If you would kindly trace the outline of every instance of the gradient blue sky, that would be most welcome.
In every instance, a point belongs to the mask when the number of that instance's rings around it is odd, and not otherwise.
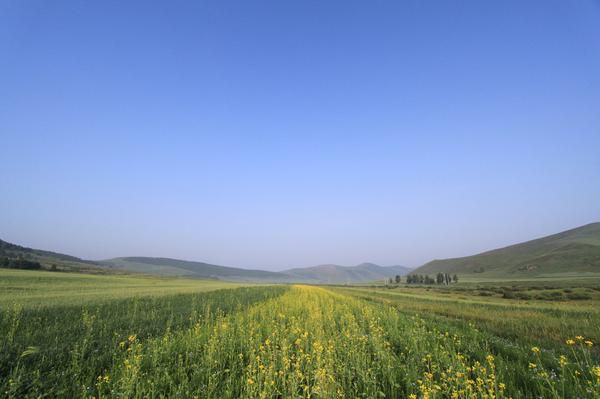
[[[23,245],[53,250],[93,259],[132,255],[167,256],[244,267],[275,269],[324,263],[354,264],[365,261],[416,266],[430,259],[466,255],[600,220],[600,2],[583,0],[497,1],[125,1],[4,1],[0,3],[0,238]]]

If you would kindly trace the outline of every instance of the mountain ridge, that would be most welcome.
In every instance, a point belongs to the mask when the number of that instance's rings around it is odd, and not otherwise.
[[[536,276],[540,275],[573,272],[600,272],[600,222],[594,222],[568,230],[534,239],[486,251],[473,255],[461,257],[431,260],[413,271],[418,274],[433,274],[440,272],[467,274],[476,274],[492,276]]]

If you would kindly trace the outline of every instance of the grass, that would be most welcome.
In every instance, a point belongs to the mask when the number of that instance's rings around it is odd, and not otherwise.
[[[73,304],[91,303],[149,295],[155,296],[204,292],[218,289],[239,287],[243,284],[226,282],[217,280],[199,280],[179,278],[132,275],[98,275],[90,274],[0,269],[0,309],[18,304],[22,306],[57,306]]]
[[[84,302],[55,297],[46,307],[32,304],[35,297],[24,295],[18,303],[0,307],[0,334],[5,338],[0,345],[0,397],[12,398],[64,397],[83,398],[362,398],[595,398],[600,396],[600,368],[595,343],[598,336],[597,297],[580,301],[519,300],[477,295],[484,285],[460,284],[447,291],[419,288],[376,290],[365,288],[326,288],[306,286],[261,286],[220,289],[208,292],[186,292],[188,283],[202,286],[203,282],[160,278],[155,291],[148,288],[149,280],[133,281],[117,275],[123,286],[113,287],[115,298],[83,295]],[[72,295],[80,295],[77,281],[53,280],[57,274],[24,272],[13,276],[12,286],[36,283],[36,289],[56,291],[55,281],[72,288]],[[142,295],[126,296],[121,288],[141,286]],[[110,281],[99,279],[99,286],[110,289]],[[169,284],[183,284],[182,292]]]
[[[462,284],[448,288],[416,287],[405,286],[397,289],[369,288],[359,288],[343,289],[346,293],[373,301],[383,302],[395,307],[400,311],[412,314],[443,316],[455,320],[475,323],[478,327],[504,338],[529,344],[541,344],[547,347],[555,347],[563,344],[566,336],[584,335],[600,342],[600,280],[563,280],[554,282],[508,281],[492,283]]]
[[[475,255],[464,257],[431,261],[417,269],[415,273],[434,275],[439,272],[457,273],[462,276],[469,275],[475,278],[514,278],[557,277],[564,274],[566,269],[571,273],[585,273],[597,276],[600,272],[598,266],[600,262],[600,223],[593,223],[556,234],[506,247],[489,251]]]

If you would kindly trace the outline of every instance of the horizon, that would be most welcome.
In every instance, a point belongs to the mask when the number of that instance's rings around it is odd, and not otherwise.
[[[352,265],[363,263],[417,267],[431,260],[468,256],[600,221],[600,73],[600,2],[510,1],[501,4],[389,2],[365,5],[357,2],[303,3],[142,2],[85,4],[74,2],[7,2],[0,5],[0,50],[10,62],[0,64],[0,134],[4,149],[0,163],[0,236],[9,243],[96,260],[127,256],[166,257],[241,268],[274,271],[325,264]]]
[[[441,257],[429,260],[422,264],[413,266],[404,265],[399,263],[383,265],[372,262],[367,260],[353,265],[348,265],[329,263],[321,263],[314,265],[309,265],[293,267],[282,267],[266,271],[281,272],[296,269],[313,268],[323,266],[333,266],[347,268],[357,267],[368,264],[385,267],[401,267],[414,270],[433,261],[441,260]],[[501,249],[526,242],[533,241],[554,235],[596,224],[600,224],[600,221],[593,221],[580,226],[575,227],[542,236],[529,239],[523,242],[518,242],[506,245],[483,250],[484,251],[455,257],[457,258],[466,257],[474,255],[478,255],[493,250]],[[177,257],[160,256],[127,255],[129,256],[118,256],[113,258],[91,259],[79,258],[85,261],[103,261],[121,258],[134,258],[139,257],[143,258],[166,259],[180,260],[180,261],[204,263],[211,264],[200,260],[176,258]],[[246,267],[231,265],[217,265],[217,266],[237,268],[252,270],[266,270],[259,267]],[[45,248],[32,248],[42,250],[58,253],[59,252]],[[0,241],[9,242],[9,243],[18,245],[20,244],[4,240],[0,236]],[[74,256],[73,254],[64,254]]]

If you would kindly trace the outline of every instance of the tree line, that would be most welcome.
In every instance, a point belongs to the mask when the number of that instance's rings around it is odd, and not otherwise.
[[[443,273],[439,272],[434,278],[427,275],[418,274],[406,275],[406,284],[431,284],[448,285],[458,282],[458,274],[451,275],[447,273]],[[387,283],[390,284],[400,284],[402,279],[400,275],[396,275],[395,277],[390,277]]]
[[[32,270],[37,270],[42,268],[41,264],[38,262],[25,259],[21,258],[16,258],[0,257],[0,267],[3,268],[17,269]]]
[[[434,278],[428,275],[416,274],[407,276],[406,279],[407,284],[428,284],[449,285],[452,283],[458,283],[458,278],[457,274],[451,275],[447,273],[443,273],[439,272]]]

